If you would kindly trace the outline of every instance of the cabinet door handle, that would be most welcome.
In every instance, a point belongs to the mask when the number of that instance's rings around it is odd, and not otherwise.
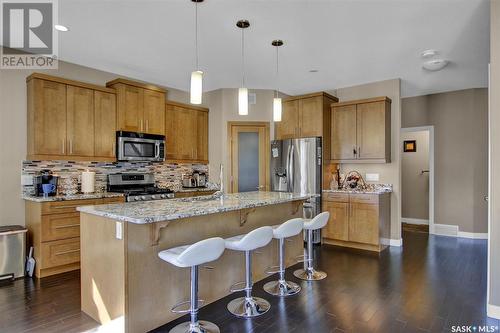
[[[116,147],[114,142],[113,141],[111,155],[112,156],[114,157],[115,155],[116,148],[114,147]]]
[[[358,146],[358,151],[357,149],[358,155],[358,159],[360,157],[361,153],[361,148],[362,147]]]
[[[149,120],[146,120],[145,123],[146,124],[145,127],[145,129],[146,127],[145,132],[149,132]]]
[[[70,250],[58,252],[54,254],[55,256],[67,254],[79,252],[81,251],[78,249],[74,249],[76,250]]]
[[[65,141],[63,138],[62,143],[62,154],[65,154]]]
[[[139,124],[139,131],[142,132],[143,132],[143,121],[144,120],[140,119]]]
[[[71,138],[69,141],[69,145],[70,155],[74,154],[73,153],[73,143]]]

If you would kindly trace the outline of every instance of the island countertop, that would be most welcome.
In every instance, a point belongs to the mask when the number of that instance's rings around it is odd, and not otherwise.
[[[301,200],[306,200],[316,195],[279,192],[256,191],[252,192],[226,194],[219,198],[203,197],[159,200],[155,201],[139,202],[78,207],[77,210],[81,212],[108,218],[115,220],[139,224],[144,224],[178,219],[225,212],[243,209],[272,205]]]

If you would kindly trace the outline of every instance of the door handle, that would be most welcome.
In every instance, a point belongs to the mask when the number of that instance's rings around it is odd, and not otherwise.
[[[431,171],[427,170],[422,170],[420,174],[428,173]]]

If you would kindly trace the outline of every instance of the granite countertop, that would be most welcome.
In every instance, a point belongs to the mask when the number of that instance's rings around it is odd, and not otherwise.
[[[323,190],[323,193],[336,193],[359,194],[375,194],[392,193],[393,191],[392,184],[367,184],[367,188],[363,189],[364,188],[354,188],[356,189],[347,188],[331,190]]]
[[[199,192],[212,191],[216,191],[220,190],[218,188],[208,187],[204,187],[186,188],[182,187],[174,191],[174,193],[178,193],[193,192]]]
[[[95,199],[110,198],[117,197],[121,197],[125,194],[122,193],[108,192],[103,192],[99,193],[84,194],[66,195],[61,195],[45,197],[39,197],[27,195],[22,195],[22,199],[37,202],[44,202],[63,201],[76,200]]]
[[[185,198],[140,202],[78,207],[78,211],[117,220],[139,224],[144,224],[211,214],[226,212],[249,208],[264,206],[308,199],[314,195],[278,192],[254,191],[242,193],[226,194],[219,198],[209,196],[205,197]]]

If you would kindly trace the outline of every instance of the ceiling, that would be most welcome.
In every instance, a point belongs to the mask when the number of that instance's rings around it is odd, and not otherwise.
[[[489,61],[489,0],[351,0],[335,1],[303,0],[205,0],[199,7],[199,68],[205,72],[204,91],[241,86],[241,31],[234,25],[238,19],[247,18],[252,25],[245,31],[246,67],[246,86],[256,89],[275,89],[278,85],[275,74],[275,49],[270,44],[273,39],[282,38],[286,44],[280,48],[280,75],[279,90],[291,95],[338,88],[387,79],[402,78],[402,96],[413,96],[444,91],[487,86],[487,65]],[[59,2],[59,23],[70,27],[70,32],[59,33],[60,59],[154,83],[184,90],[189,90],[189,74],[195,68],[194,45],[194,4],[188,0],[65,0]],[[451,63],[440,72],[423,71],[420,52],[427,49],[435,49]]]

